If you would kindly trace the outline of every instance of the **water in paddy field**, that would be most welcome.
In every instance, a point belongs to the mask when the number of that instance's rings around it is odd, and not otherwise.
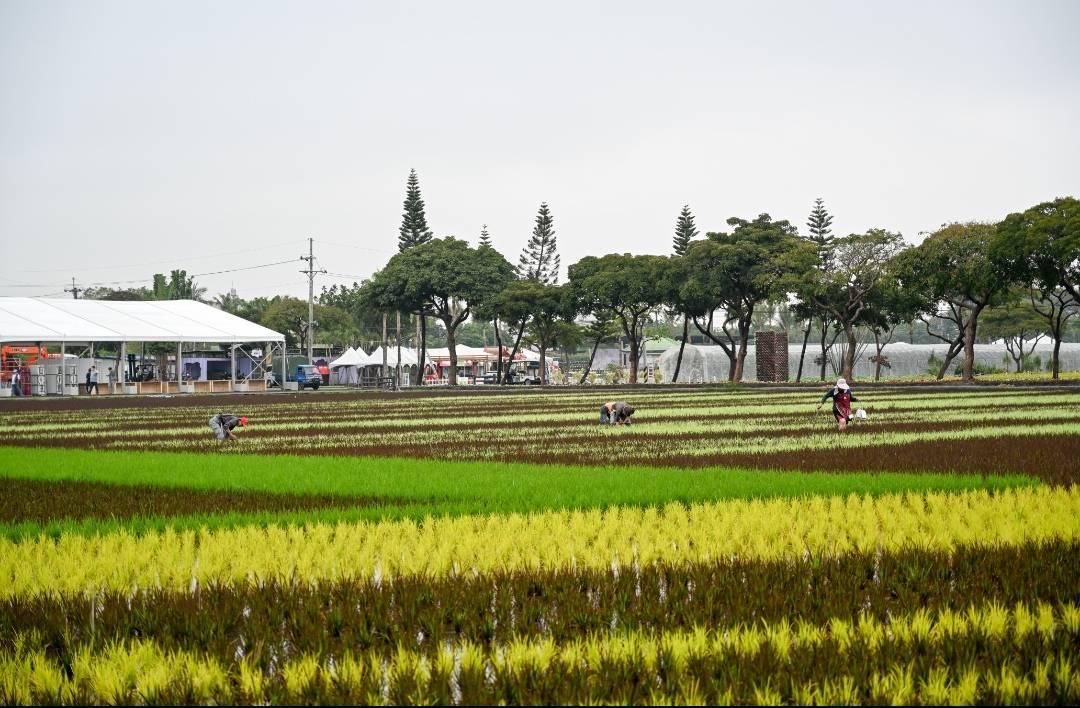
[[[727,381],[729,362],[728,357],[719,346],[704,346],[686,344],[679,379],[680,383],[722,382]],[[926,373],[931,355],[943,359],[948,350],[945,344],[909,344],[902,342],[891,342],[881,353],[888,358],[890,367],[882,370],[882,379],[917,375]],[[1013,371],[1014,365],[1010,357],[1005,363],[1008,353],[1003,344],[975,345],[975,363]],[[856,361],[854,376],[855,380],[873,380],[875,364],[869,360],[876,353],[872,342],[861,350]],[[1080,343],[1062,343],[1060,351],[1061,372],[1080,370]],[[803,381],[814,381],[820,367],[814,361],[821,351],[820,346],[810,341],[807,346],[803,367]],[[657,362],[663,374],[663,381],[670,381],[674,373],[679,347],[675,346],[664,352]],[[788,346],[789,380],[794,381],[798,369],[801,341]],[[745,362],[744,381],[756,381],[756,354],[751,344]],[[1040,341],[1033,353],[1041,359],[1044,371],[1050,364],[1053,343]],[[829,361],[839,363],[844,347],[837,342],[830,350]],[[830,378],[836,375],[833,365],[829,362],[826,366],[826,377]],[[950,367],[963,363],[961,353]]]

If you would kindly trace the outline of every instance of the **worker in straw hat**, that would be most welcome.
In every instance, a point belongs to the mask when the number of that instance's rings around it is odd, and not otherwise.
[[[219,442],[223,442],[227,440],[236,440],[233,430],[236,426],[245,427],[248,420],[245,416],[236,416],[232,414],[224,413],[220,413],[210,418],[209,422],[209,426],[214,432],[215,436]]]
[[[851,409],[851,402],[859,400],[853,393],[845,379],[841,377],[837,381],[836,385],[828,390],[822,397],[816,409],[819,413],[823,404],[829,397],[833,399],[832,411],[840,432],[845,432],[848,423],[853,417]]]

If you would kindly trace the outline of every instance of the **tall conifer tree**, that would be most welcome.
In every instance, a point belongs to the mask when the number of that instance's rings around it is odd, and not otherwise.
[[[557,284],[560,264],[552,216],[547,203],[543,202],[540,206],[531,238],[521,254],[517,270],[519,278],[535,280],[546,285]]]
[[[677,222],[675,234],[673,241],[673,250],[674,254],[680,256],[685,255],[687,249],[690,241],[694,239],[699,233],[695,225],[695,221],[688,205],[684,205]]]
[[[833,218],[825,208],[823,199],[819,197],[815,201],[814,206],[809,216],[807,224],[809,232],[808,240],[814,243],[817,247],[821,266],[825,267],[825,262],[834,239],[830,228]],[[820,317],[821,327],[821,359],[819,376],[820,380],[824,380],[827,355],[829,346],[826,341],[829,323],[828,318],[821,313]],[[800,382],[802,374],[805,355],[810,330],[812,326],[813,318],[808,316],[800,356],[796,382]]]
[[[486,224],[483,223],[479,241],[479,245],[482,246],[492,247],[492,245]]]
[[[676,224],[675,235],[673,239],[673,251],[676,256],[684,256],[691,241],[698,235],[693,216],[688,205],[684,205]],[[683,334],[680,343],[680,347],[675,369],[672,379],[672,384],[677,382],[681,368],[685,346],[687,341],[689,319],[685,313],[681,313],[684,320]]]
[[[404,203],[404,211],[401,226],[399,230],[399,251],[403,251],[410,247],[428,242],[434,237],[427,225],[424,202],[421,196],[417,173],[412,168],[407,181],[407,191]]]
[[[427,227],[425,207],[421,194],[416,170],[411,168],[407,183],[406,197],[403,205],[404,211],[399,232],[399,252],[420,244],[426,243],[433,238],[433,232]],[[416,337],[418,344],[418,383],[422,385],[426,361],[426,316],[421,312],[417,312]],[[383,347],[387,346],[384,340]]]
[[[819,252],[824,252],[831,244],[834,238],[830,228],[833,218],[825,208],[823,199],[818,197],[808,219],[807,226],[809,230],[809,240],[813,242],[818,246]]]

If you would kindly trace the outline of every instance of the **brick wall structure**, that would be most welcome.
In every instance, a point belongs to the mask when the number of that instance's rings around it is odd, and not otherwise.
[[[757,332],[756,337],[755,353],[756,357],[756,376],[758,381],[767,382],[783,382],[789,380],[788,350],[788,341],[786,332]]]

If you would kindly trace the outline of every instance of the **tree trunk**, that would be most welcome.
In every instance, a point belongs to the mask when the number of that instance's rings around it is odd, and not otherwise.
[[[803,370],[804,360],[809,336],[813,321],[811,317],[807,322],[807,323],[804,333],[804,337],[801,349],[797,374],[796,383],[800,383]]]
[[[825,381],[826,377],[826,369],[829,345],[826,340],[828,325],[827,319],[823,315],[821,322],[821,348],[822,352],[821,356],[820,375],[820,381]]]
[[[854,380],[853,374],[854,364],[857,346],[857,339],[855,329],[850,323],[845,323],[844,330],[847,340],[841,368],[841,377],[850,381]]]
[[[880,380],[880,375],[882,366],[881,353],[884,349],[884,345],[880,343],[880,338],[878,333],[875,328],[874,334],[875,346],[875,366],[874,381],[877,382]]]
[[[713,314],[710,312],[709,321],[704,329],[695,317],[694,322],[695,326],[701,334],[707,337],[722,349],[729,359],[728,381],[732,381],[734,377],[736,356],[736,346],[734,340],[728,335],[730,342],[730,346],[722,341],[712,333]],[[725,322],[724,329],[726,335],[727,333]]]
[[[941,380],[947,372],[950,365],[955,358],[963,348],[963,334],[951,343],[949,348],[946,353],[946,356],[937,374],[937,380]]]
[[[629,333],[630,347],[630,363],[629,382],[633,384],[637,384],[638,365],[638,361],[640,353],[639,340],[636,334],[636,328],[632,328]]]
[[[424,377],[424,359],[423,348],[421,345],[422,340],[421,333],[421,318],[418,312],[415,327],[415,337],[414,344],[417,349],[418,373],[416,385],[422,386]]]
[[[452,316],[442,319],[447,331],[447,339],[449,358],[449,377],[448,384],[451,386],[457,386],[457,363],[456,340],[456,334],[454,330],[451,326],[452,322]]]
[[[1059,380],[1060,363],[1059,365],[1059,354],[1061,342],[1061,333],[1059,327],[1054,334],[1054,343],[1052,355],[1052,380]]]
[[[426,371],[426,317],[422,316],[419,317],[420,323],[420,336],[419,369],[419,382],[422,386]]]
[[[675,370],[672,379],[672,383],[676,383],[680,372],[682,360],[688,334],[689,319],[684,314],[684,325],[682,339],[680,346]]]
[[[519,350],[520,342],[522,338],[525,326],[524,320],[522,321],[515,339],[514,345],[507,361],[505,374],[503,383],[508,384],[514,358]]]
[[[744,368],[748,347],[749,332],[751,324],[751,320],[749,314],[745,317],[740,319],[738,326],[740,338],[738,352],[731,380],[737,383],[742,381],[744,373]]]
[[[972,310],[970,315],[964,327],[964,357],[962,381],[966,383],[972,383],[974,380],[974,348],[977,324],[977,317],[979,313],[979,308]]]
[[[583,385],[586,381],[587,377],[591,370],[598,347],[601,341],[602,337],[597,337],[594,341],[590,357],[578,385]]]
[[[497,317],[494,321],[495,333],[495,338],[497,350],[497,360],[496,381],[497,383],[501,382],[502,377],[503,359],[501,336],[498,319]]]
[[[547,347],[545,342],[541,341],[539,344],[540,364],[540,385],[543,386],[547,385],[546,356],[546,351]]]
[[[1020,346],[1020,354],[1018,356],[1014,347],[1014,341],[1012,337],[1006,337],[1004,340],[1008,356],[1013,360],[1016,372],[1021,374],[1022,370],[1023,348],[1021,339]]]

